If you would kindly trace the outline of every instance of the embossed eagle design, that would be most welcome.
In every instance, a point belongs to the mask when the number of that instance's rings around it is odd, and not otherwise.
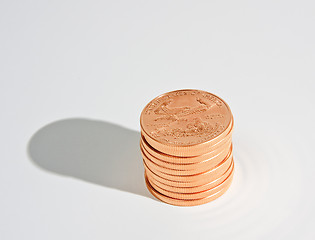
[[[173,99],[171,99],[167,100],[160,104],[160,106],[155,109],[154,112],[156,115],[160,115],[162,116],[157,118],[153,121],[166,120],[174,120],[174,121],[178,120],[183,117],[190,115],[195,114],[209,110],[213,104],[210,104],[206,102],[199,98],[196,98],[196,100],[199,104],[198,106],[194,107],[185,106],[183,107],[179,107],[169,108],[168,106],[172,101],[173,103]]]
[[[164,136],[171,136],[175,138],[185,137],[192,136],[201,136],[207,134],[211,134],[218,130],[220,124],[215,124],[213,125],[208,122],[203,121],[199,116],[189,120],[186,118],[193,115],[199,113],[208,111],[214,104],[208,103],[200,98],[197,97],[196,100],[198,103],[198,105],[194,107],[187,106],[179,107],[174,107],[172,108],[168,106],[173,102],[173,99],[169,99],[161,103],[154,111],[155,114],[159,116],[153,121],[157,122],[165,120],[171,123],[178,122],[182,123],[186,127],[179,127],[169,128],[169,125],[165,126],[158,127],[150,133],[155,137]]]

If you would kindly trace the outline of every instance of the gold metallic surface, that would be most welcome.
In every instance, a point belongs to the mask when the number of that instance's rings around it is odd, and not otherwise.
[[[159,151],[155,149],[147,143],[147,142],[144,137],[141,137],[141,143],[144,149],[153,156],[157,159],[159,159],[163,161],[175,164],[180,164],[199,163],[212,158],[222,151],[226,150],[230,144],[232,140],[232,136],[231,134],[222,139],[216,146],[211,149],[207,149],[209,151],[204,154],[199,155],[190,157],[181,157],[169,155]]]
[[[156,184],[152,181],[149,179],[150,184],[154,189],[160,193],[172,198],[187,200],[195,200],[207,197],[214,194],[227,186],[229,186],[232,180],[232,177],[234,172],[232,171],[228,176],[227,178],[223,180],[223,182],[214,187],[203,191],[192,193],[181,193],[169,191],[164,189],[157,184]]]
[[[221,175],[227,170],[231,163],[232,159],[232,148],[231,150],[228,154],[218,165],[213,168],[209,170],[206,170],[198,174],[183,175],[183,174],[178,175],[178,171],[174,171],[172,175],[172,173],[165,173],[165,167],[162,172],[161,169],[157,170],[155,165],[153,165],[151,161],[146,158],[143,158],[146,167],[157,175],[161,177],[172,181],[183,182],[196,182],[201,181],[206,178],[209,182],[214,180]]]
[[[178,163],[171,163],[158,158],[152,155],[151,153],[147,151],[147,146],[145,146],[141,141],[140,144],[140,148],[142,155],[146,155],[151,161],[160,166],[171,169],[178,170],[191,170],[199,168],[205,168],[210,169],[210,168],[215,166],[220,162],[223,160],[230,150],[231,146],[231,140],[224,145],[224,147],[219,153],[219,151],[214,155],[206,159],[204,155],[199,156],[200,161],[197,161],[198,157],[194,157],[194,161],[196,161],[196,163],[182,163],[187,160],[189,162],[188,157],[185,159],[180,159],[179,158]]]
[[[195,187],[210,183],[211,182],[219,178],[219,177],[230,167],[225,164],[223,165],[227,168],[225,169],[220,169],[223,171],[214,171],[214,172],[216,176],[211,175],[213,174],[206,173],[202,175],[200,173],[200,176],[198,180],[190,181],[176,181],[165,178],[165,176],[159,176],[160,172],[156,173],[149,169],[145,163],[144,164],[145,170],[148,177],[150,178],[154,178],[155,180],[160,182],[166,185],[174,186],[175,187]],[[231,160],[224,162],[226,163],[230,163],[234,160],[233,159],[229,159]],[[209,172],[213,172],[213,169],[212,171]]]
[[[179,90],[163,94],[151,101],[143,110],[140,117],[141,135],[140,146],[145,172],[145,179],[148,190],[157,198],[167,203],[179,206],[191,206],[203,204],[213,200],[222,195],[229,187],[232,181],[234,172],[234,166],[232,144],[232,134],[234,127],[234,122],[232,114],[228,105],[220,98],[208,92],[197,90]]]
[[[179,181],[185,181],[185,179],[190,179],[190,181],[195,181],[193,180],[205,177],[204,176],[199,176],[205,174],[205,173],[210,174],[214,177],[217,176],[216,172],[219,171],[219,175],[222,171],[221,169],[225,169],[226,170],[230,164],[230,163],[227,158],[232,158],[232,148],[231,146],[230,150],[227,155],[226,155],[219,159],[218,160],[215,164],[210,164],[210,168],[208,165],[202,165],[198,167],[198,164],[194,164],[197,166],[193,169],[185,170],[179,170],[167,168],[159,165],[150,160],[150,159],[146,154],[142,153],[143,159],[147,167],[152,171],[159,175],[159,176],[164,177],[170,180]],[[225,160],[227,161],[225,164]]]
[[[153,188],[148,181],[146,176],[146,184],[149,191],[158,199],[166,203],[177,206],[195,206],[207,203],[216,199],[225,193],[228,189],[231,183],[231,182],[222,189],[215,193],[204,198],[195,200],[184,200],[170,197],[160,193]]]
[[[166,154],[175,156],[180,157],[192,157],[208,153],[208,152],[213,150],[217,147],[216,146],[220,145],[220,142],[226,138],[233,129],[234,124],[232,119],[230,124],[221,135],[219,135],[214,139],[210,140],[212,141],[205,142],[191,146],[182,146],[178,145],[170,146],[156,141],[147,135],[147,133],[142,130],[142,134],[149,145],[158,150]]]
[[[227,135],[233,124],[232,117],[229,106],[220,98],[208,92],[197,90],[179,90],[163,94],[151,101],[143,110],[140,117],[140,122],[142,133],[147,141],[152,147],[170,155],[179,156],[196,156],[207,152],[210,146],[220,141],[223,137]]]
[[[203,185],[191,187],[178,187],[169,185],[162,183],[151,177],[150,180],[151,183],[153,183],[163,189],[171,192],[182,193],[195,193],[205,191],[210,189],[220,184],[229,176],[232,171],[234,171],[234,163],[232,160],[232,162],[228,169],[225,173],[215,180],[211,182],[207,183]]]

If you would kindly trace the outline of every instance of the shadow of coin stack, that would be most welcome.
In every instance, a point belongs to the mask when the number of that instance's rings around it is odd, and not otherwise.
[[[232,115],[229,107],[222,99],[208,92],[197,90],[178,90],[161,95],[150,102],[143,110],[140,117],[141,133],[140,147],[143,159],[145,170],[145,179],[148,190],[157,198],[164,202],[174,205],[181,206],[191,206],[203,204],[211,201],[217,198],[226,192],[232,181],[234,170],[234,164],[232,152],[232,133],[234,124]]]

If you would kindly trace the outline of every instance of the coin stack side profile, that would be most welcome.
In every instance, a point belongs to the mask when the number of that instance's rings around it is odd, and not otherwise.
[[[203,204],[212,201],[225,193],[231,184],[234,172],[232,137],[234,125],[233,117],[229,107],[222,99],[208,92],[188,89],[189,90],[179,90],[163,94],[149,102],[142,112],[140,118],[141,133],[140,146],[145,172],[145,179],[148,190],[157,198],[162,201],[177,206],[191,206]]]

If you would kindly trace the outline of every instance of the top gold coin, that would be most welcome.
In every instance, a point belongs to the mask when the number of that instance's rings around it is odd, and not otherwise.
[[[231,127],[232,115],[229,106],[220,98],[213,94],[199,90],[179,90],[166,93],[161,95],[149,102],[142,112],[140,118],[140,124],[144,135],[161,144],[177,147],[187,147],[196,145],[211,141],[217,138],[223,133]]]

